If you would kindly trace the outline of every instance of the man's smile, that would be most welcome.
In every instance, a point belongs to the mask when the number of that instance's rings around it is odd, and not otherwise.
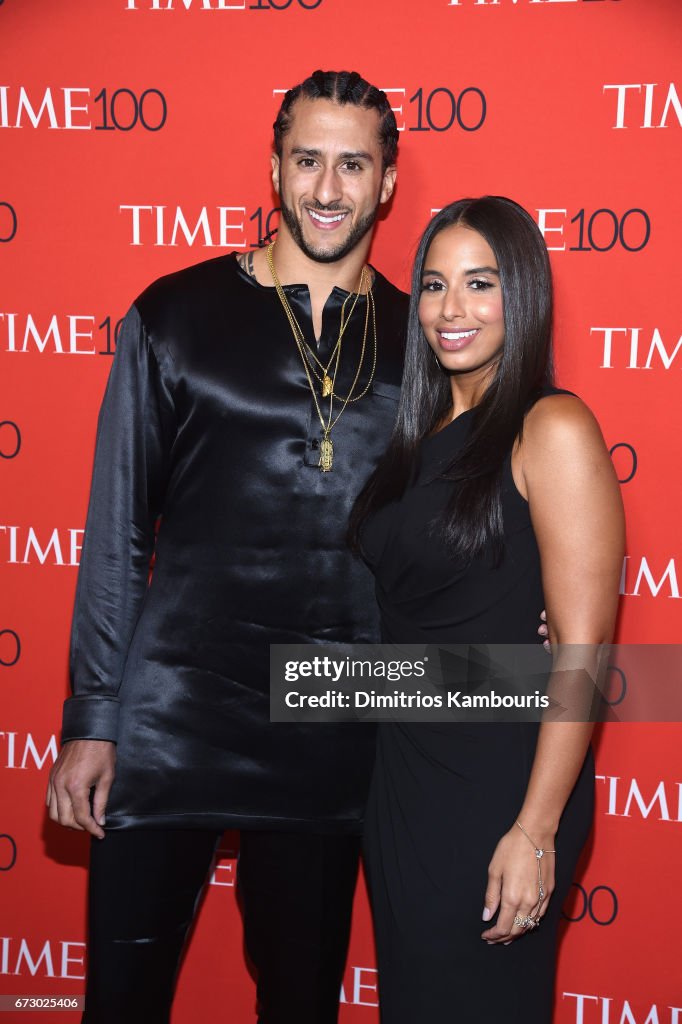
[[[324,230],[334,230],[348,215],[348,211],[334,212],[324,212],[306,207],[306,211],[316,228]]]

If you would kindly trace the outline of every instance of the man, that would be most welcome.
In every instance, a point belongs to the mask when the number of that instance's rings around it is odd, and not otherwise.
[[[346,955],[363,810],[373,751],[373,733],[367,727],[340,725],[279,726],[269,723],[269,643],[377,642],[378,632],[371,577],[346,549],[344,538],[349,508],[387,443],[395,417],[408,298],[366,264],[375,217],[394,191],[397,128],[386,96],[354,73],[318,72],[286,95],[276,121],[272,173],[283,211],[276,244],[238,261],[233,253],[158,280],[138,298],[124,322],[99,421],[97,448],[72,634],[72,695],[64,706],[63,746],[47,787],[51,818],[91,833],[89,968],[84,1022],[167,1022],[179,957],[218,838],[226,827],[241,829],[239,874],[247,951],[256,969],[261,1024],[330,1024],[337,1019],[339,989]]]

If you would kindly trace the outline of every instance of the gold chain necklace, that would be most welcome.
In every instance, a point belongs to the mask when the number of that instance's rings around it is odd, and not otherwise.
[[[334,361],[337,369],[340,359],[341,342],[347,326],[351,319],[363,287],[368,284],[365,275],[369,273],[364,265],[361,271],[360,280],[348,318],[345,318],[345,308],[351,296],[351,292],[345,299],[341,311],[339,336],[326,366],[319,359],[313,349],[305,340],[304,333],[286,297],[275,271],[273,257],[274,243],[270,243],[266,251],[266,259],[279,297],[288,319],[297,344],[305,346],[306,354],[309,364],[312,357],[322,371],[322,377],[317,373],[311,363],[312,372],[322,386],[321,391],[323,397],[328,397],[333,391],[332,378],[328,375],[331,366]],[[367,320],[363,342],[363,353],[366,339]]]
[[[377,347],[376,312],[373,294],[370,286],[367,293],[367,299],[365,319],[360,357],[356,374],[348,394],[345,398],[336,394],[334,388],[335,372],[332,380],[328,376],[328,371],[332,360],[325,368],[310,345],[302,339],[309,361],[311,356],[323,372],[323,377],[316,372],[314,365],[310,364],[314,375],[321,385],[322,397],[330,395],[340,401],[355,402],[364,397],[371,385],[376,370]],[[373,345],[372,366],[366,386],[358,395],[353,396],[353,392],[357,383],[364,362],[369,322],[370,312],[372,317],[373,331]],[[337,369],[340,356],[340,349],[341,333],[335,351],[338,345],[337,362]],[[343,321],[344,307],[342,307],[341,315],[342,319],[342,330],[346,330]],[[350,320],[355,304],[354,304],[348,319]],[[348,296],[344,303],[348,301]]]
[[[341,400],[335,392],[334,387],[340,362],[342,338],[369,273],[366,267],[362,268],[359,285],[349,316],[345,318],[345,307],[351,295],[346,297],[342,306],[339,336],[326,366],[321,362],[305,340],[304,334],[287,299],[275,269],[273,257],[274,242],[266,248],[266,259],[276,291],[288,320],[302,361],[318,418],[324,435],[320,445],[319,469],[323,472],[332,471],[334,448],[330,434],[348,404],[364,396],[370,388],[376,368],[377,348],[376,311],[371,286],[367,291],[367,307],[361,353],[355,377],[347,395]],[[353,398],[353,393],[358,381],[364,360],[369,321],[370,305],[372,313],[374,348],[372,369],[367,384],[361,393]],[[326,419],[323,415],[313,379],[313,374],[322,385],[322,398],[329,398],[329,413]],[[341,409],[333,416],[333,398],[342,402]],[[311,355],[323,372],[321,378],[310,361]],[[330,378],[329,373],[333,362],[334,367]]]
[[[350,293],[344,300],[341,310],[339,335],[329,360],[326,366],[321,362],[310,344],[306,342],[298,321],[296,322],[300,335],[301,342],[304,346],[310,362],[310,356],[316,362],[322,371],[322,377],[317,373],[311,362],[313,373],[322,386],[321,391],[324,398],[333,393],[333,383],[340,361],[342,340],[346,328],[351,319],[361,292],[365,284],[365,276],[366,268],[363,266],[357,291],[347,319],[345,319],[345,307],[351,297]],[[335,361],[335,370],[333,376],[329,377],[329,370],[333,361]]]

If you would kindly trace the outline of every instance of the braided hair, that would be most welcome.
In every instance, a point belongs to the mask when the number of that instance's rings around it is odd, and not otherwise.
[[[399,136],[395,117],[385,93],[365,80],[356,71],[328,71],[316,70],[312,75],[286,92],[274,124],[274,147],[277,154],[281,158],[283,138],[290,128],[292,107],[298,98],[327,99],[339,104],[348,104],[376,110],[380,118],[379,137],[382,150],[383,170],[395,164]]]

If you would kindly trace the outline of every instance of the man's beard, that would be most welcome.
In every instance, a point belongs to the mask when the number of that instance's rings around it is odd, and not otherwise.
[[[287,205],[285,201],[281,199],[281,215],[289,230],[294,241],[306,256],[312,260],[322,263],[331,263],[342,259],[352,251],[371,228],[375,222],[379,207],[379,203],[354,226],[345,240],[333,248],[318,249],[309,245],[304,238],[301,225],[293,209]],[[317,206],[311,208],[330,214],[342,212],[342,208]]]

